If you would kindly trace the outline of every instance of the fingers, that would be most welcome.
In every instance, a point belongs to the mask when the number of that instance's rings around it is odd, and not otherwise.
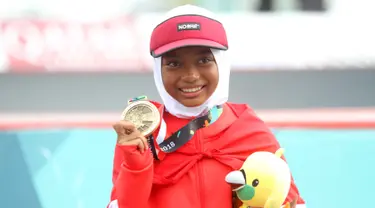
[[[147,140],[136,128],[134,124],[128,121],[119,121],[113,125],[113,127],[117,134],[117,143],[121,145],[136,145],[139,150],[141,153],[145,152],[148,148],[148,144]]]
[[[144,153],[148,148],[147,139],[142,136],[137,136],[139,137],[134,137],[127,141],[126,144],[127,145],[136,145],[138,149],[141,153]]]
[[[113,125],[114,130],[119,134],[121,135],[130,134],[135,131],[136,131],[135,125],[132,123],[128,121],[123,121],[125,120],[117,122]]]
[[[137,136],[133,138],[129,141],[133,141],[136,140],[136,145],[137,143],[138,148],[142,153],[148,149],[148,143],[146,138],[142,136]]]
[[[144,143],[142,138],[140,137],[139,136],[137,140],[138,142],[138,148],[141,153],[144,153],[146,149],[145,143]]]
[[[143,154],[144,151],[147,151],[148,147],[148,143],[146,138],[142,136],[138,138],[140,139],[142,143],[143,144],[138,146]]]

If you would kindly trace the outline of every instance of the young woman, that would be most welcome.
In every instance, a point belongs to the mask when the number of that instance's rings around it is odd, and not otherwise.
[[[279,148],[279,144],[267,127],[246,104],[227,103],[228,98],[230,67],[226,54],[228,47],[226,33],[222,24],[208,11],[200,7],[185,5],[176,8],[167,13],[167,17],[156,26],[151,37],[150,51],[154,59],[154,77],[156,86],[164,104],[152,102],[160,111],[162,118],[161,127],[152,134],[154,139],[149,146],[145,138],[137,131],[132,123],[125,121],[118,122],[114,126],[118,136],[115,151],[113,175],[113,188],[109,208],[197,208],[229,208],[233,206],[233,199],[231,186],[225,182],[225,177],[230,171],[239,169],[247,156],[257,151],[265,151],[274,152]],[[305,206],[293,181],[286,201],[297,201],[297,207]],[[167,139],[172,139],[181,145],[173,151],[169,152],[159,146]]]

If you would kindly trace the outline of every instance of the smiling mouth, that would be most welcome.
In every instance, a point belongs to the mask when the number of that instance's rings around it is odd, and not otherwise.
[[[187,88],[180,88],[178,89],[184,93],[194,93],[198,92],[204,88],[206,86],[204,85],[195,87]]]

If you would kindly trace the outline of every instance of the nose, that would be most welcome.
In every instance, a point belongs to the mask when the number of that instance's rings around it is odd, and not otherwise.
[[[200,76],[199,70],[195,67],[194,66],[190,66],[185,69],[185,72],[182,77],[182,80],[189,83],[192,83],[198,80],[199,80]]]

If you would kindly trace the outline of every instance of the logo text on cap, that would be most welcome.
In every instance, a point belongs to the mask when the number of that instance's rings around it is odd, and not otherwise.
[[[181,23],[177,24],[177,29],[178,31],[191,30],[200,30],[201,28],[201,27],[200,23],[189,22],[187,23]]]

